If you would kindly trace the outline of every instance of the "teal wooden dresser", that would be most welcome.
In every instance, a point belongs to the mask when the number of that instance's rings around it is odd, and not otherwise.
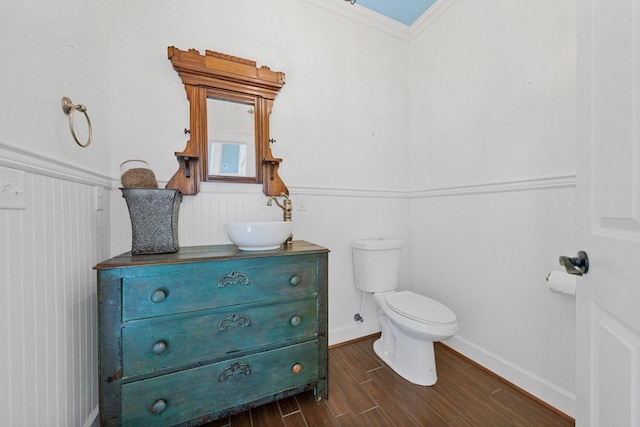
[[[183,247],[177,253],[156,255],[120,255],[95,266],[98,276],[99,382],[100,422],[101,426],[193,426],[313,388],[318,401],[327,400],[327,313],[328,249],[303,241],[296,241],[275,251],[244,252],[231,245]]]

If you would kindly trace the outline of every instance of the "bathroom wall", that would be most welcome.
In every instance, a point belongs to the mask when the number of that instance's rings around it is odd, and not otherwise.
[[[109,196],[105,187],[110,188],[110,127],[108,2],[33,1],[4,1],[0,6],[0,55],[2,59],[0,70],[0,208],[0,371],[3,393],[0,408],[2,426],[84,426],[96,417],[98,401],[97,384],[96,281],[92,266],[109,255]],[[87,149],[80,148],[73,140],[60,102],[63,95],[87,106],[94,132],[94,140]],[[87,130],[83,115],[76,116],[77,134],[84,140]],[[103,196],[101,210],[96,209],[97,196]],[[16,209],[6,209],[8,199]]]
[[[574,372],[575,300],[548,292],[545,279],[548,272],[558,268],[558,255],[577,253],[574,234],[575,152],[575,1],[550,0],[535,2],[500,0],[488,4],[464,0],[444,3],[413,36],[411,47],[411,197],[410,209],[412,289],[441,299],[457,313],[461,332],[446,343],[569,414],[573,414],[575,403]]]
[[[352,239],[392,236],[407,239],[409,156],[409,113],[408,28],[340,1],[297,0],[224,2],[124,1],[111,2],[118,16],[112,27],[112,65],[111,98],[118,101],[112,112],[113,157],[111,173],[117,177],[119,164],[126,159],[146,159],[161,182],[166,182],[178,168],[173,152],[184,150],[187,138],[182,130],[189,127],[188,104],[182,83],[167,57],[167,46],[173,45],[181,49],[213,50],[255,60],[258,64],[286,73],[286,83],[275,100],[271,122],[271,137],[278,141],[272,145],[273,154],[284,159],[279,171],[294,200],[294,237],[329,247],[329,299],[330,345],[379,330],[372,303],[364,307],[366,323],[354,322],[353,317],[360,309],[361,297],[353,285],[350,245]],[[197,197],[186,196],[180,208],[179,237],[181,245],[229,243],[223,228],[226,221],[281,220],[282,212],[276,207],[268,207],[260,185],[204,183]],[[112,254],[130,250],[130,227],[125,204],[118,190],[112,193]],[[304,196],[305,211],[298,210],[297,197]],[[410,277],[407,257],[404,277]]]
[[[6,1],[0,7],[0,33],[3,37],[0,52],[4,62],[0,70],[0,91],[4,100],[0,104],[0,138],[4,145],[35,154],[53,163],[71,166],[86,173],[104,175],[110,171],[110,120],[108,30],[108,6],[98,1],[79,5],[69,0],[51,3],[40,0],[23,1]],[[75,143],[70,134],[68,121],[61,108],[61,98],[66,95],[76,104],[86,104],[94,132],[94,142],[84,151]],[[83,115],[78,115],[76,129],[80,139],[86,140],[87,128]]]
[[[172,153],[184,149],[189,116],[185,93],[165,54],[167,46],[217,50],[248,58],[287,74],[287,82],[276,101],[272,118],[273,153],[285,159],[279,171],[295,199],[294,235],[330,248],[330,344],[377,332],[374,305],[367,298],[362,308],[364,323],[352,321],[362,299],[353,286],[350,243],[353,239],[394,236],[406,240],[401,284],[448,303],[459,315],[462,332],[449,344],[570,414],[573,385],[573,301],[544,290],[544,275],[555,266],[558,254],[575,252],[572,228],[575,167],[570,157],[574,146],[573,1],[535,3],[497,1],[486,11],[467,0],[444,0],[411,30],[340,0],[161,1],[70,3],[33,0],[0,5],[1,52],[5,64],[0,70],[0,167],[24,172],[25,209],[0,210],[0,299],[5,303],[0,315],[6,345],[0,351],[2,371],[9,397],[0,406],[8,425],[84,426],[95,422],[97,407],[95,313],[95,274],[90,268],[100,260],[130,249],[129,218],[117,187],[119,163],[130,158],[147,159],[163,184],[178,167]],[[206,184],[198,197],[186,197],[180,209],[181,245],[225,243],[222,224],[227,220],[278,219],[281,212],[268,206],[259,186]],[[63,95],[88,106],[95,141],[85,150],[74,144],[59,102]],[[296,208],[301,197],[306,210]]]

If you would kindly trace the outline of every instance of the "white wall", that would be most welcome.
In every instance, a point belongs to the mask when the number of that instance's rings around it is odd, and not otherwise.
[[[91,173],[104,174],[110,170],[110,106],[109,85],[110,61],[108,53],[108,5],[100,2],[78,3],[68,0],[53,3],[37,0],[24,1],[6,1],[0,7],[0,32],[3,41],[0,45],[0,55],[3,59],[0,69],[0,90],[3,100],[0,104],[1,143],[43,156],[52,161],[72,166]],[[66,95],[76,104],[86,104],[93,125],[94,139],[89,148],[82,150],[72,139],[67,118],[61,109],[61,98]],[[79,114],[75,121],[77,131],[83,142],[87,133],[87,127],[83,116]]]
[[[545,278],[548,272],[558,268],[558,255],[576,253],[574,229],[575,151],[575,1],[546,0],[538,2],[498,0],[489,3],[458,0],[439,4],[426,23],[411,41],[411,189],[411,243],[412,287],[445,302],[459,315],[460,332],[448,344],[569,414],[574,414],[575,300],[547,292]]]
[[[92,266],[109,255],[109,206],[106,191],[104,210],[95,211],[94,196],[103,187],[110,187],[110,87],[108,6],[107,2],[37,1],[3,1],[0,7],[0,55],[2,59],[0,70],[0,191],[16,188],[4,177],[21,176],[19,187],[25,203],[18,209],[0,209],[0,325],[1,335],[0,357],[3,397],[0,403],[1,424],[9,426],[81,426],[95,418],[98,403],[97,382],[96,281]],[[88,148],[82,149],[73,140],[61,104],[62,96],[68,96],[77,104],[86,104],[93,125],[94,140]],[[77,132],[81,138],[88,136],[83,116],[76,117]]]
[[[184,149],[187,139],[182,130],[189,127],[187,98],[179,77],[167,57],[167,46],[173,45],[181,49],[197,48],[202,54],[208,49],[255,60],[258,66],[267,65],[273,70],[286,72],[286,83],[276,99],[271,120],[271,137],[278,141],[271,147],[275,156],[285,158],[279,171],[287,186],[389,190],[404,190],[408,184],[408,84],[408,42],[330,10],[355,12],[336,0],[328,7],[319,1],[285,0],[270,2],[255,0],[210,2],[202,0],[183,3],[168,0],[118,1],[112,2],[112,9],[119,12],[111,31],[113,60],[111,94],[118,104],[113,111],[113,151],[112,174],[117,177],[119,162],[132,158],[146,158],[160,179],[167,181],[178,167],[172,152]]]
[[[366,325],[353,321],[362,299],[353,286],[350,240],[394,235],[407,239],[407,217],[409,113],[408,29],[386,20],[361,22],[363,10],[340,1],[284,0],[273,2],[254,0],[215,2],[206,1],[182,2],[152,0],[132,2],[121,0],[112,2],[118,17],[112,26],[112,99],[118,100],[112,112],[113,153],[112,174],[117,177],[119,163],[136,157],[147,160],[160,181],[166,182],[179,167],[172,153],[183,150],[187,141],[182,129],[189,127],[188,106],[183,84],[167,58],[167,45],[184,49],[212,50],[246,58],[286,74],[286,83],[275,101],[271,121],[271,137],[278,141],[272,145],[273,154],[284,159],[278,171],[294,197],[306,195],[307,211],[294,210],[294,238],[308,240],[330,248],[329,296],[330,344],[354,338],[379,330],[372,305],[367,306]],[[230,243],[223,231],[224,221],[279,220],[282,214],[278,208],[265,206],[267,199],[261,192],[261,186],[204,184],[201,194],[185,197],[180,209],[179,239],[181,245]],[[130,250],[130,226],[124,201],[118,192],[113,193],[112,254]]]

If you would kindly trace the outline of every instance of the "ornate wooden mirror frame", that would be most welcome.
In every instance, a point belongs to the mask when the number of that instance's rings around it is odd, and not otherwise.
[[[269,132],[269,119],[275,97],[285,83],[285,73],[275,72],[264,66],[257,68],[256,62],[207,50],[203,56],[195,48],[185,52],[171,45],[168,49],[168,57],[183,82],[190,105],[190,129],[184,131],[191,136],[184,151],[175,153],[179,163],[179,169],[167,184],[165,188],[176,189],[187,195],[195,195],[200,191],[200,181],[214,181],[248,183],[263,183],[263,193],[268,196],[278,196],[284,193],[288,195],[288,189],[278,175],[277,170],[282,159],[274,158],[271,152]],[[210,175],[208,167],[208,146],[209,138],[207,112],[207,102],[209,98],[252,104],[255,126],[255,177],[243,177]]]

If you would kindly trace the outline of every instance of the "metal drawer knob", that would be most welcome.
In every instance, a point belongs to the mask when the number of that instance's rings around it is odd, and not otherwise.
[[[151,296],[151,301],[154,303],[160,303],[166,299],[167,294],[164,290],[160,289],[154,291]]]
[[[292,286],[296,286],[300,284],[301,282],[301,277],[296,275],[295,275],[290,278],[290,285]]]
[[[159,355],[165,352],[167,348],[167,343],[163,341],[159,341],[154,344],[152,348],[152,352],[156,355]]]
[[[297,363],[293,365],[291,369],[292,373],[297,375],[298,374],[302,371],[302,367],[301,364]]]
[[[295,327],[299,326],[301,323],[301,317],[297,315],[294,315],[290,320],[290,324]]]
[[[159,414],[166,410],[167,406],[166,400],[160,399],[153,404],[151,409],[152,413],[157,414]]]

